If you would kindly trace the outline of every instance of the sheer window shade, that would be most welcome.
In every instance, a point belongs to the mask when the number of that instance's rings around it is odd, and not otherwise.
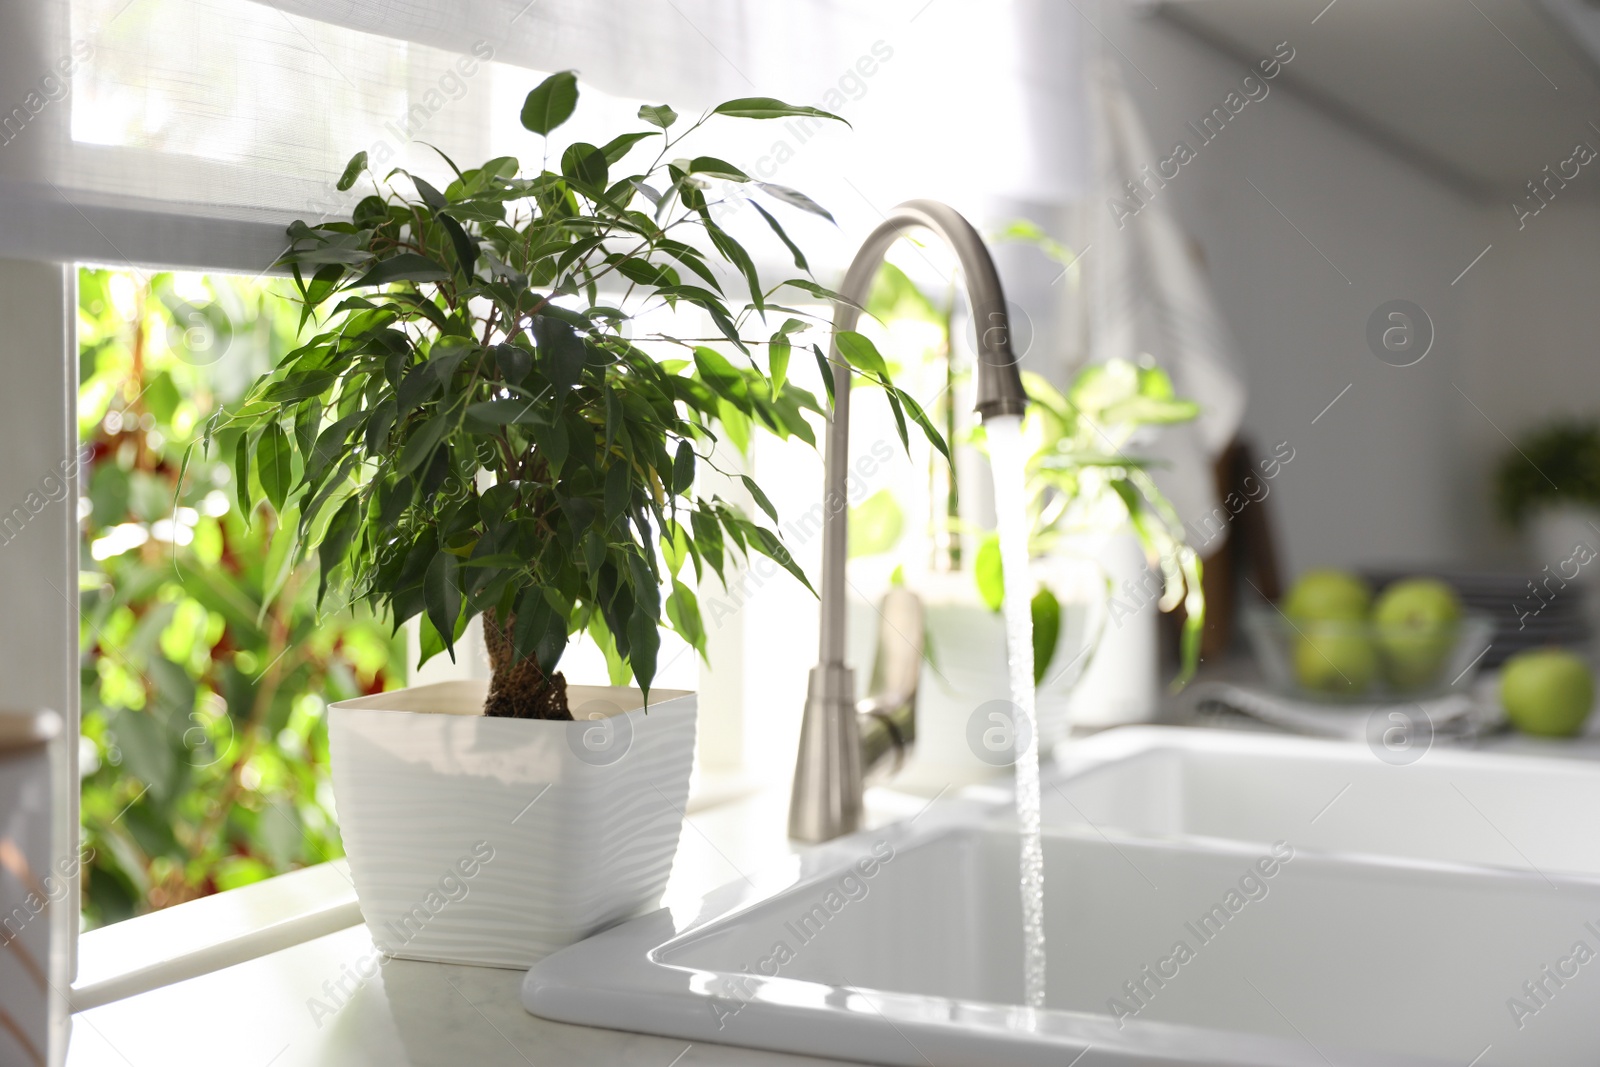
[[[944,196],[980,218],[995,196],[1058,203],[1083,186],[1075,15],[1038,2],[909,1],[867,5],[800,0],[780,5],[726,0],[462,0],[30,0],[0,14],[0,256],[262,270],[276,257],[288,220],[346,213],[362,190],[338,195],[332,183],[357,149],[434,179],[449,172],[428,144],[467,164],[503,152],[535,164],[542,146],[516,123],[521,98],[546,70],[577,68],[584,82],[584,99],[565,139],[595,139],[633,126],[638,102],[668,102],[685,114],[737,95],[770,95],[835,110],[852,129],[722,119],[700,144],[770,180],[804,189],[833,210],[840,227],[796,221],[821,270],[839,265],[881,210],[909,196]]]

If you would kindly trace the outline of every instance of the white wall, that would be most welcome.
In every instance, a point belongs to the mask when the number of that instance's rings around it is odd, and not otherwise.
[[[1260,447],[1288,441],[1296,453],[1269,497],[1290,573],[1311,566],[1461,557],[1481,545],[1469,526],[1477,472],[1460,460],[1462,411],[1481,421],[1461,393],[1484,406],[1494,399],[1479,370],[1471,311],[1496,296],[1495,252],[1453,287],[1451,282],[1493,238],[1488,213],[1304,104],[1277,83],[1263,100],[1249,104],[1163,191],[1204,255],[1223,311],[1238,338],[1251,392],[1244,428]],[[1117,1],[1082,9],[1124,55],[1124,70],[1154,142],[1165,154],[1178,139],[1199,143],[1189,127],[1221,103],[1249,71],[1159,18],[1144,17]],[[1366,347],[1366,323],[1375,307],[1399,297],[1423,306],[1438,327],[1434,348],[1419,365],[1398,369],[1379,361]],[[1315,26],[1307,26],[1289,68],[1308,68],[1319,62]],[[1325,414],[1318,415],[1348,385],[1352,388]]]
[[[1556,415],[1594,415],[1600,412],[1600,339],[1595,328],[1596,279],[1600,279],[1600,207],[1572,198],[1558,198],[1519,231],[1509,206],[1491,205],[1484,209],[1493,249],[1474,272],[1483,297],[1467,309],[1467,322],[1475,340],[1464,386],[1478,400],[1488,418],[1468,409],[1456,432],[1461,444],[1459,461],[1473,480],[1486,486],[1500,458],[1511,449],[1501,431],[1513,438]],[[1486,497],[1478,502],[1482,515],[1462,509],[1480,539],[1483,553],[1515,559],[1519,547],[1509,533],[1493,521]],[[1600,180],[1584,175],[1596,188],[1600,191]]]
[[[71,890],[61,907],[50,909],[50,983],[54,991],[65,991],[73,975],[77,916],[76,856],[78,840],[76,741],[78,736],[77,474],[78,456],[74,398],[77,380],[74,324],[76,291],[66,267],[0,259],[0,456],[0,599],[7,609],[0,619],[0,706],[20,710],[47,708],[60,713],[65,725],[51,752],[54,793],[52,813],[56,871],[71,874]],[[64,1055],[65,1006],[56,995],[51,1002],[50,1063]],[[10,1052],[9,1039],[0,1036],[0,1059]],[[36,1020],[24,1017],[20,1022],[37,1035]]]

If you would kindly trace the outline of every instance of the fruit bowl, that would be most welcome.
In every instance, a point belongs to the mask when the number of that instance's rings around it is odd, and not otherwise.
[[[1277,691],[1293,698],[1330,702],[1416,701],[1468,689],[1494,633],[1494,622],[1486,616],[1471,613],[1453,621],[1421,626],[1362,620],[1293,620],[1276,608],[1256,606],[1246,611],[1243,622],[1257,662],[1268,683]]]

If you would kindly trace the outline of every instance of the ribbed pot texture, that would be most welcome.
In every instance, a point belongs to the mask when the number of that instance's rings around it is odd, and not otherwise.
[[[636,689],[571,686],[568,691],[575,722],[483,716],[486,682],[446,682],[336,703],[330,709],[331,760],[339,823],[364,918],[378,949],[400,958],[519,968],[658,904],[671,869],[682,826],[695,740],[696,696],[682,691],[653,690],[647,712]]]

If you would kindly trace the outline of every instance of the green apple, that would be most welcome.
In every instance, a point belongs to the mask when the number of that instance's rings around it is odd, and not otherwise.
[[[1365,618],[1371,603],[1371,591],[1365,582],[1355,575],[1332,569],[1317,569],[1305,572],[1294,584],[1283,602],[1284,612],[1297,622],[1329,620],[1357,620]]]
[[[1311,624],[1294,642],[1294,667],[1296,679],[1302,687],[1316,692],[1350,696],[1359,695],[1367,690],[1377,672],[1378,656],[1361,623],[1336,623]]]
[[[1594,679],[1586,662],[1576,654],[1558,647],[1518,653],[1507,661],[1501,677],[1501,700],[1511,724],[1525,733],[1551,737],[1571,737],[1581,730],[1590,712],[1595,694]]]
[[[1376,638],[1390,684],[1402,692],[1423,689],[1435,683],[1456,644],[1463,609],[1460,599],[1447,583],[1431,578],[1410,578],[1391,584],[1381,595],[1373,611]]]

